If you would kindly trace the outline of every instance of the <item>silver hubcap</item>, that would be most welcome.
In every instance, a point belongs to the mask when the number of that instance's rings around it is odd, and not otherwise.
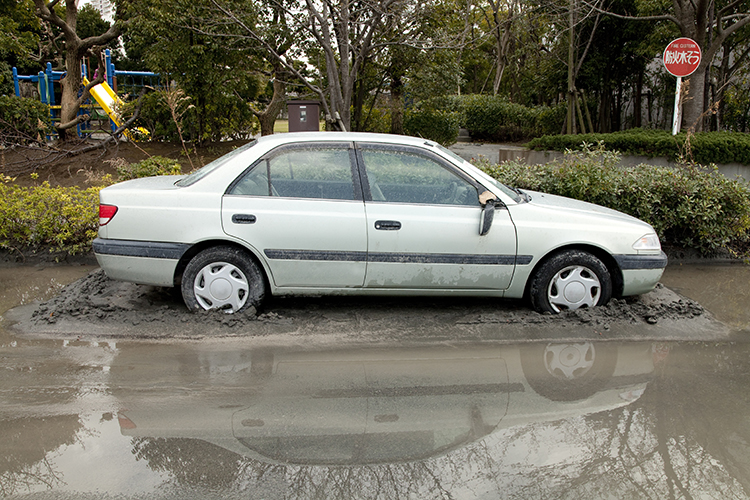
[[[551,307],[557,312],[564,310],[574,310],[583,307],[592,307],[596,305],[599,299],[601,290],[600,282],[595,273],[583,266],[576,265],[567,267],[558,272],[551,280],[548,289],[548,297]]]
[[[592,368],[595,358],[595,350],[593,344],[589,343],[584,343],[580,344],[570,344],[550,345],[546,347],[544,356],[545,358],[545,367],[550,374],[559,379],[566,380],[573,380],[581,377],[587,373]]]
[[[236,312],[244,306],[247,300],[249,289],[248,280],[242,271],[234,265],[224,262],[218,262],[207,265],[198,272],[194,282],[193,289],[196,300],[203,309],[222,309],[229,313]]]

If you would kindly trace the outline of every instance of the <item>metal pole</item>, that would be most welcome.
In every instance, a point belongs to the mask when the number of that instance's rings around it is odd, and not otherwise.
[[[17,68],[13,66],[12,71],[14,82],[14,87],[15,95],[20,98],[20,88]]]
[[[673,118],[672,135],[676,135],[680,131],[681,119],[681,93],[682,77],[677,77],[676,89],[675,94],[675,100]]]

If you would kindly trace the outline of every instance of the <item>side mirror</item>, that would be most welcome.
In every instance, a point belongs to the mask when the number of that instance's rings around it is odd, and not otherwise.
[[[485,191],[479,195],[479,200],[482,208],[479,232],[480,236],[486,235],[489,231],[492,225],[494,218],[495,209],[498,203],[499,203],[493,194],[488,191]]]

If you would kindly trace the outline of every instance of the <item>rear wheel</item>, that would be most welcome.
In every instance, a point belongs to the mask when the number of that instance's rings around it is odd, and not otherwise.
[[[265,296],[265,284],[262,273],[253,260],[241,249],[230,247],[214,247],[205,250],[196,255],[188,264],[183,275],[181,290],[184,302],[189,309],[194,311],[218,309],[230,313],[239,312],[253,306],[258,309]]]
[[[565,310],[573,310],[584,307],[592,307],[606,304],[610,299],[612,292],[612,284],[611,277],[607,268],[598,258],[588,252],[576,250],[568,250],[559,253],[548,259],[537,271],[533,277],[530,288],[530,296],[533,308],[539,312],[547,312],[558,313]]]

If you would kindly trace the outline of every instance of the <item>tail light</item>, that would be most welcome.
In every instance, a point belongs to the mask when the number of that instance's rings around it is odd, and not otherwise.
[[[118,422],[121,430],[132,430],[137,428],[136,424],[130,420],[121,410],[117,414],[118,418]]]
[[[113,205],[99,204],[99,223],[101,227],[108,224],[115,215],[117,213],[118,207]]]

